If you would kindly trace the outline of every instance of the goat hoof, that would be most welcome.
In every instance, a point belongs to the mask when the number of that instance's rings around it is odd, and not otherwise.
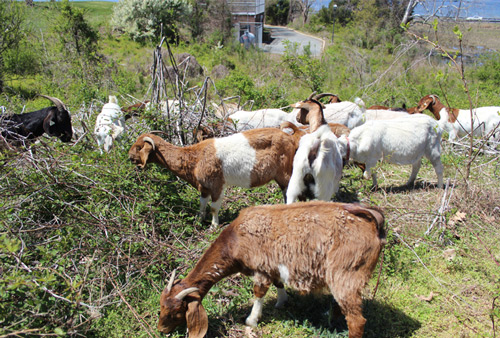
[[[245,324],[250,327],[255,328],[257,327],[257,320],[254,319],[249,317],[249,318],[246,319]]]

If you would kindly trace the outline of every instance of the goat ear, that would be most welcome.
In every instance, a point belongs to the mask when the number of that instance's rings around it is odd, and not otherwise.
[[[189,334],[189,338],[203,338],[208,330],[208,317],[206,311],[202,305],[201,300],[202,299],[189,302],[188,307],[186,314],[186,318],[187,326]]]
[[[55,124],[55,114],[53,110],[51,110],[48,115],[47,115],[43,121],[43,128],[45,132],[51,136],[54,136],[52,132],[51,131],[52,128]]]
[[[148,142],[144,142],[142,149],[140,151],[141,162],[145,165],[144,166],[147,164],[148,158],[152,150],[154,150],[153,146],[149,143]]]

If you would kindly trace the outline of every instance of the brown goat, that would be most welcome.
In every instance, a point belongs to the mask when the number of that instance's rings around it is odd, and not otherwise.
[[[208,317],[201,301],[213,285],[224,278],[239,272],[248,276],[254,276],[254,294],[256,298],[251,313],[245,324],[255,327],[262,312],[263,298],[271,284],[278,285],[285,284],[302,293],[319,292],[327,288],[337,301],[346,318],[350,338],[362,338],[366,320],[363,316],[361,292],[371,276],[385,242],[384,217],[380,210],[353,204],[314,201],[283,205],[272,205],[251,207],[241,211],[239,216],[225,229],[203,255],[194,268],[183,280],[174,281],[174,273],[161,296],[158,331],[168,333],[183,323],[187,323],[190,338],[201,338],[206,334],[208,327]]]
[[[124,116],[126,120],[133,117],[134,116],[140,116],[144,111],[150,101],[148,100],[144,100],[146,101],[136,103],[125,108],[121,109],[124,114]]]
[[[144,168],[150,162],[159,164],[190,184],[201,193],[200,202],[200,216],[204,217],[209,197],[211,198],[212,225],[219,225],[218,214],[226,186],[237,186],[248,188],[260,186],[275,180],[281,189],[286,200],[286,189],[292,173],[293,158],[298,147],[300,135],[290,135],[276,128],[264,128],[251,130],[221,138],[209,139],[187,147],[178,147],[165,141],[157,135],[149,134],[142,134],[129,150],[129,159],[140,168]]]

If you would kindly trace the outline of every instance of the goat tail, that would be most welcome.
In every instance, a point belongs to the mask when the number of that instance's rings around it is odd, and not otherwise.
[[[293,130],[293,134],[300,130],[299,129],[296,125],[291,122],[287,121],[285,121],[280,124],[280,130],[285,130],[283,129],[289,128]]]
[[[367,206],[363,204],[357,203],[351,204],[344,204],[343,207],[344,209],[352,214],[357,216],[362,217],[375,222],[376,224],[379,236],[379,237],[384,245],[386,242],[386,234],[384,226],[385,220],[383,212],[381,208],[374,206]]]

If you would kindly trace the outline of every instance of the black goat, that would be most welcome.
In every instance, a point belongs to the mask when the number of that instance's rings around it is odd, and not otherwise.
[[[22,114],[4,115],[0,116],[0,125],[2,138],[8,141],[21,141],[22,139],[33,140],[45,133],[51,136],[57,137],[63,142],[69,142],[73,136],[70,114],[63,103],[59,99],[43,95],[39,95],[48,99],[53,102],[55,106],[45,108],[35,111]]]

